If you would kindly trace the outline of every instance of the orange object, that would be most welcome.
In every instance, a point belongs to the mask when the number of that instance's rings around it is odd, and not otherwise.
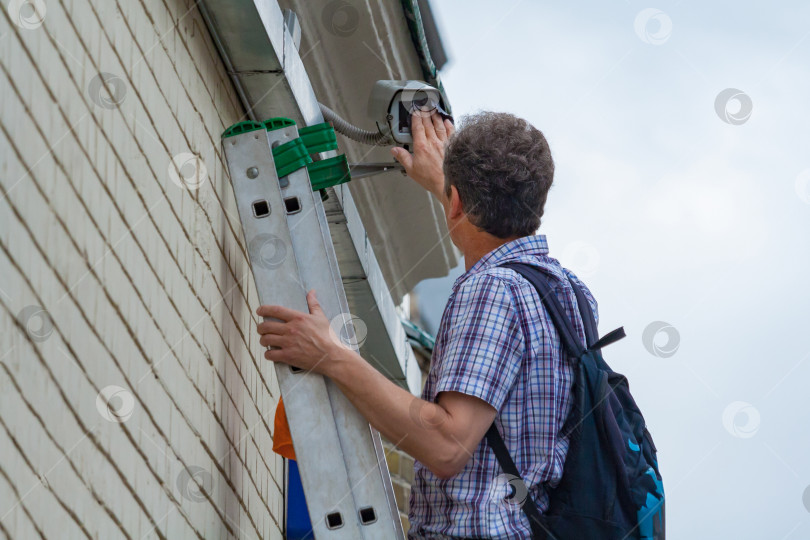
[[[280,397],[275,414],[274,423],[273,450],[276,453],[288,459],[295,460],[296,458],[283,401]]]

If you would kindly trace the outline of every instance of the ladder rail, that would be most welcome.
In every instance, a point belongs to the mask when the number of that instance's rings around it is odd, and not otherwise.
[[[283,206],[280,192],[271,185],[277,181],[271,152],[262,133],[256,132],[236,136],[223,141],[231,178],[243,227],[260,302],[282,304],[293,309],[306,310],[305,298],[284,215],[280,210]],[[328,410],[314,414],[302,414],[312,401],[321,402],[329,399],[324,378],[310,373],[295,373],[287,366],[275,365],[279,386],[289,410],[288,417],[297,430],[291,433],[295,445],[296,432],[304,431],[318,434],[323,445],[304,444],[301,440],[296,446],[300,463],[307,464],[306,472],[302,470],[302,476],[318,476],[319,464],[328,464],[335,451],[340,452],[340,444],[334,419]],[[343,516],[354,514],[354,507],[350,501],[340,500],[351,486],[344,470],[330,471],[329,480],[320,490],[307,492],[308,505],[315,509],[326,509],[326,515],[338,512]],[[348,523],[336,530],[346,534],[334,534],[333,538],[358,538],[362,536],[354,520],[343,520]],[[270,207],[269,215],[257,218],[255,204],[264,200]],[[318,514],[313,514],[313,529],[328,528],[317,519]],[[248,178],[248,171],[254,167],[259,174],[254,178]],[[260,278],[271,272],[274,281]]]
[[[319,194],[313,192],[306,166],[288,174],[286,186],[281,188],[285,200],[298,198],[300,210],[286,216],[300,277],[308,289],[316,289],[323,312],[338,330],[352,330],[344,327],[353,323],[337,265],[337,260],[328,227],[324,228],[325,214]],[[402,528],[396,508],[384,453],[379,455],[377,448],[382,448],[378,435],[333,381],[326,379],[326,384],[337,426],[348,476],[357,512],[374,509],[376,522],[363,526],[364,538],[386,540],[392,538],[387,522]],[[265,131],[269,146],[273,148],[299,137],[295,126]],[[356,339],[343,344],[354,350],[358,349]],[[393,506],[378,504],[383,500],[394,501]],[[323,223],[317,217],[317,213],[323,213]]]
[[[325,313],[332,320],[345,320],[348,307],[324,210],[318,193],[313,193],[306,167],[299,168],[279,182],[272,151],[273,147],[299,137],[295,125],[279,129],[248,131],[222,140],[260,301],[307,311],[305,296],[308,289],[315,289]],[[379,434],[368,424],[333,381],[313,373],[294,372],[287,366],[277,364],[275,368],[285,404],[315,538],[387,540],[404,536]]]

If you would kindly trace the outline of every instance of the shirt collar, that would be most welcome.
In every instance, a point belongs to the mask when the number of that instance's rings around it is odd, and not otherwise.
[[[504,244],[486,254],[478,261],[466,272],[457,279],[454,284],[454,289],[469,276],[490,267],[499,265],[505,262],[528,256],[545,255],[549,253],[546,237],[545,235],[533,235],[519,238]]]

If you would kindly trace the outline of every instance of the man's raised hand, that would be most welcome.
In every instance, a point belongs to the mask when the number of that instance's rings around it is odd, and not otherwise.
[[[445,147],[454,130],[451,120],[445,120],[436,112],[428,113],[416,111],[412,114],[411,127],[413,142],[413,154],[400,147],[392,148],[392,154],[399,163],[403,165],[406,173],[424,188],[441,200],[444,194],[444,185],[443,162]]]

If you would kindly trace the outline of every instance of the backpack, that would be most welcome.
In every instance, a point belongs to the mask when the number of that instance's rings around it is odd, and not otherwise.
[[[662,478],[658,468],[656,449],[642,415],[629,391],[627,379],[610,368],[602,357],[601,348],[625,337],[624,328],[619,328],[599,339],[594,316],[582,289],[571,279],[587,339],[587,348],[581,343],[575,328],[554,292],[554,280],[536,266],[519,263],[501,264],[519,273],[535,287],[559,334],[564,348],[574,365],[573,406],[560,433],[571,438],[560,484],[554,488],[548,487],[549,509],[542,515],[523,482],[494,421],[485,435],[504,472],[511,477],[512,498],[518,491],[525,496],[521,506],[531,525],[533,539],[540,540],[665,540],[665,508]]]

